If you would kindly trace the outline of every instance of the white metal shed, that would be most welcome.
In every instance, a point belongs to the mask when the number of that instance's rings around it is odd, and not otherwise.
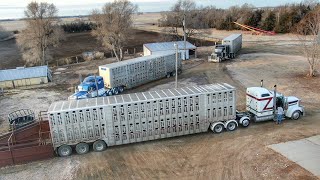
[[[170,51],[175,52],[175,48],[174,44],[176,43],[178,46],[179,51],[183,51],[184,49],[184,41],[175,41],[171,42],[166,42],[148,43],[143,45],[143,48],[144,56],[147,56],[152,55],[157,53],[170,52]],[[186,42],[186,59],[184,56],[185,53],[182,53],[182,58],[183,60],[190,59],[190,56],[192,56],[196,57],[196,51],[197,47],[192,44],[188,42]]]
[[[7,88],[13,88],[21,86],[25,86],[38,84],[42,84],[47,83],[52,80],[51,73],[48,67],[49,66],[39,66],[35,67],[27,67],[29,68],[20,67],[13,69],[0,70],[0,87]]]

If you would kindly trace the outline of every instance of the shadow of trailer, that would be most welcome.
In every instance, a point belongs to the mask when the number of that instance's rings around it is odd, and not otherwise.
[[[2,167],[10,165],[21,164],[33,161],[46,159],[54,157],[54,151],[52,145],[50,133],[50,129],[46,114],[41,111],[38,121],[21,128],[13,131],[0,137],[0,167]]]

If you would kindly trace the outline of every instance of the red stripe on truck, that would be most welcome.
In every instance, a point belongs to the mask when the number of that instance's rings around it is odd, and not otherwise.
[[[268,110],[273,109],[273,107],[267,108],[267,107],[270,103],[273,98],[274,97],[262,98],[258,98],[253,96],[249,94],[246,95],[258,101],[264,101],[268,100],[268,101],[264,108],[262,109],[264,110]]]

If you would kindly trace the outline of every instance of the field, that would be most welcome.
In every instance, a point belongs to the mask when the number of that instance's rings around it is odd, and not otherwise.
[[[264,79],[264,85],[271,89],[274,84],[278,84],[278,90],[284,94],[296,96],[302,99],[302,103],[306,109],[307,115],[297,121],[285,120],[283,124],[277,126],[274,122],[254,123],[249,128],[240,128],[236,131],[217,134],[211,132],[148,142],[112,147],[103,152],[97,153],[91,152],[85,155],[75,155],[65,158],[58,157],[48,160],[10,167],[0,168],[0,179],[269,179],[319,179],[313,174],[269,148],[267,146],[272,144],[300,139],[320,134],[320,110],[319,77],[311,78],[306,77],[308,66],[305,59],[300,55],[299,44],[295,35],[257,36],[245,33],[243,48],[236,59],[219,63],[209,63],[206,58],[213,51],[211,46],[198,48],[199,59],[183,62],[183,72],[179,77],[179,87],[213,83],[225,82],[237,87],[237,103],[239,110],[245,110],[245,88],[251,86],[260,86],[260,80]],[[13,90],[0,99],[0,126],[3,133],[7,128],[6,116],[10,111],[21,108],[30,108],[36,111],[46,110],[52,101],[64,100],[72,93],[72,89],[78,82],[79,74],[97,73],[97,66],[103,64],[114,62],[113,58],[98,60],[67,66],[53,68],[54,76],[51,84]],[[67,44],[55,51],[56,57],[72,56],[86,50],[98,48],[95,40],[86,34],[69,34]],[[139,28],[130,44],[137,47],[146,42],[159,40],[160,35],[154,32],[152,22],[146,20],[147,17],[139,17]],[[159,80],[125,92],[127,93],[167,88],[171,88],[174,83],[174,78]],[[0,48],[7,48],[12,54],[6,55],[0,52],[1,65],[3,65],[3,59],[13,57],[3,66],[10,67],[21,61],[11,55],[18,54],[13,42],[9,46],[0,41]],[[210,30],[206,35],[216,38],[223,37],[234,32]]]

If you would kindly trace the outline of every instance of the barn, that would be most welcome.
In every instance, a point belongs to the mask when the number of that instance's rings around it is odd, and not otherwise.
[[[178,46],[178,49],[181,51],[185,50],[184,49],[184,41],[178,41],[174,42],[166,42],[148,43],[143,45],[143,48],[144,56],[146,56],[150,55],[161,52],[160,53],[172,51],[174,52],[175,50],[175,45],[174,47],[175,42]],[[188,42],[186,42],[186,59],[184,56],[185,53],[182,53],[182,59],[184,60],[192,58],[196,58],[196,51],[197,47],[192,44]]]
[[[49,66],[39,66],[35,67],[30,67],[26,68],[22,67],[17,67],[16,69],[12,69],[0,70],[0,88],[13,88],[32,85],[43,84],[50,82],[52,79],[51,73],[49,68],[47,67]]]

